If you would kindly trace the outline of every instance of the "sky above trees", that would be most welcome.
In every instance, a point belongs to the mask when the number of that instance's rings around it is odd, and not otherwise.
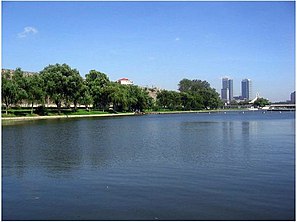
[[[95,69],[108,74],[111,80],[116,80],[123,77],[133,80],[135,84],[145,86],[156,86],[170,90],[177,90],[179,80],[184,78],[205,80],[220,93],[221,85],[221,78],[227,76],[234,79],[234,95],[240,95],[240,83],[243,78],[251,78],[253,95],[259,92],[261,97],[267,98],[271,101],[281,101],[288,100],[295,87],[295,20],[294,16],[295,8],[294,2],[2,2],[2,67],[13,69],[19,67],[27,71],[40,71],[49,64],[66,63],[78,70],[83,77],[91,70]]]

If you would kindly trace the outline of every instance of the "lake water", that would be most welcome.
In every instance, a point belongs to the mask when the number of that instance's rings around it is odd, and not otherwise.
[[[9,220],[295,220],[295,112],[289,112],[228,112],[226,113],[213,113],[134,116],[130,117],[42,120],[2,127],[2,220]]]

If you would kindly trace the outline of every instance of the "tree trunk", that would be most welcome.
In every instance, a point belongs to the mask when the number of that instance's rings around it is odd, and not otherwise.
[[[58,111],[58,115],[62,114],[61,113],[61,102],[58,102],[56,103]]]
[[[74,110],[76,113],[77,109],[77,102],[74,102]]]
[[[8,115],[8,105],[9,107],[8,101],[5,97],[4,100],[6,108],[6,115]]]
[[[32,102],[31,111],[31,116],[33,114],[33,110],[34,102]]]

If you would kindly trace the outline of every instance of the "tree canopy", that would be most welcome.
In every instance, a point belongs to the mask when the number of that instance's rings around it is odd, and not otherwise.
[[[209,108],[213,109],[217,108],[221,105],[221,101],[218,94],[215,89],[210,87],[210,85],[207,81],[197,80],[198,79],[191,80],[187,79],[183,79],[178,84],[180,92],[184,93],[184,101],[186,106],[194,109]],[[189,98],[189,101],[186,99],[185,98]],[[188,102],[191,101],[190,103]]]
[[[76,110],[78,105],[84,105],[87,109],[92,104],[93,109],[106,110],[112,109],[117,112],[125,112],[130,111],[136,112],[154,108],[155,109],[186,110],[215,109],[220,105],[219,94],[210,85],[207,81],[183,79],[179,82],[178,87],[179,91],[165,90],[158,90],[153,99],[149,94],[148,89],[134,85],[122,85],[119,83],[110,81],[107,74],[94,70],[90,70],[83,79],[78,71],[65,64],[56,64],[46,66],[39,74],[27,75],[18,67],[13,73],[7,72],[2,73],[2,100],[6,107],[6,111],[13,105],[20,103],[26,102],[31,105],[31,114],[33,111],[34,104],[44,104],[49,101],[56,105],[59,113],[62,107],[70,108],[70,104]]]
[[[89,90],[90,96],[92,97],[93,107],[105,109],[108,104],[105,87],[107,87],[110,82],[109,79],[106,74],[100,72],[95,70],[91,70],[87,75],[86,73],[86,84]]]
[[[9,73],[2,73],[2,85],[1,89],[2,97],[2,101],[4,102],[6,109],[6,114],[8,114],[8,110],[10,106],[17,103],[18,97],[18,86],[16,82],[12,79]]]
[[[264,107],[265,105],[269,105],[270,104],[269,100],[263,98],[259,98],[254,102],[254,106],[260,107]]]
[[[64,64],[60,65],[59,63],[54,65],[50,65],[44,68],[40,73],[41,77],[45,83],[44,87],[45,91],[50,98],[57,106],[59,114],[63,101],[68,107],[71,102],[77,102],[78,98],[77,93],[81,90],[82,84],[82,78],[79,73],[76,69],[71,69],[70,65]]]

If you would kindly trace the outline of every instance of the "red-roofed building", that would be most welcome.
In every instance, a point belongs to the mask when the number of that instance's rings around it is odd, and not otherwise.
[[[122,78],[118,80],[117,81],[117,82],[123,85],[132,85],[133,83],[133,81],[132,81],[127,78]]]

